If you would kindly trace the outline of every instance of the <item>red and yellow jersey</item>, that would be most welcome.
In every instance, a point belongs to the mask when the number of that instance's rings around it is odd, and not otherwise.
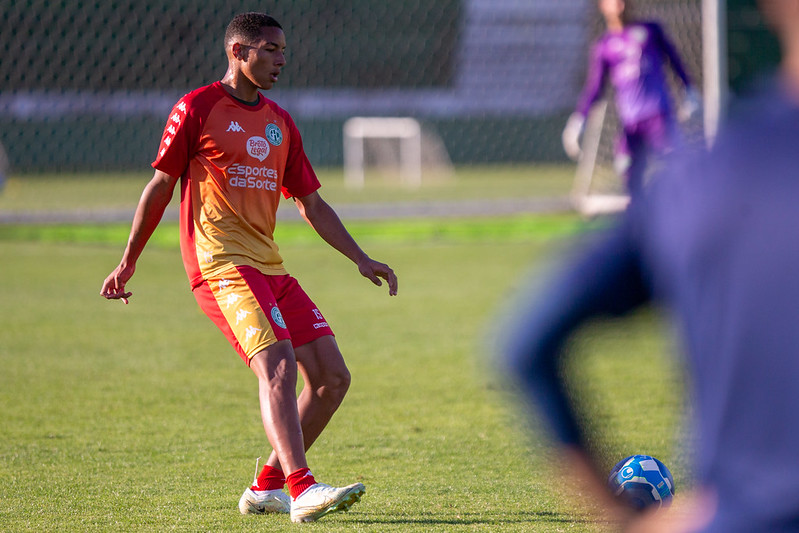
[[[170,113],[153,167],[172,176],[181,178],[180,228],[181,253],[192,288],[208,277],[236,266],[249,265],[268,275],[286,274],[273,235],[280,196],[301,197],[316,191],[320,184],[304,152],[299,131],[288,113],[261,95],[256,105],[247,105],[228,94],[219,81],[191,92],[179,100]]]

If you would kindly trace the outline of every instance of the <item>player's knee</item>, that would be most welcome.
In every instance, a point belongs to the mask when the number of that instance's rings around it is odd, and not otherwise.
[[[326,376],[325,383],[326,394],[330,396],[333,400],[341,401],[347,393],[351,383],[351,375],[346,366],[332,373],[328,376]]]
[[[342,402],[351,384],[351,375],[347,368],[343,367],[326,373],[313,385],[313,394],[323,402],[335,408]]]

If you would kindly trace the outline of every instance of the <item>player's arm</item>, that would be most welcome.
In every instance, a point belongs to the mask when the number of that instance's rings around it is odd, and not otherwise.
[[[583,437],[559,371],[564,346],[570,337],[582,324],[594,317],[623,314],[648,300],[649,294],[639,267],[638,254],[631,241],[630,232],[625,226],[614,229],[582,251],[580,255],[563,268],[541,294],[526,295],[527,301],[513,311],[514,319],[509,322],[503,350],[507,359],[508,369],[532,404],[538,408],[555,437],[565,445],[582,446]]]
[[[698,111],[701,106],[701,97],[698,90],[694,86],[688,74],[681,57],[678,52],[676,47],[659,25],[653,24],[654,30],[657,36],[658,42],[663,54],[667,59],[673,70],[684,86],[685,92],[681,103],[678,110],[678,118],[682,121],[688,120]]]
[[[354,262],[363,276],[369,279],[377,286],[382,286],[381,277],[387,281],[390,295],[396,295],[398,283],[396,275],[388,265],[371,259],[358,245],[346,229],[335,211],[321,197],[317,191],[308,195],[295,198],[296,204],[302,216],[327,243]]]
[[[171,199],[173,191],[178,179],[157,169],[150,182],[146,185],[138,204],[134,217],[127,245],[119,264],[104,281],[100,294],[107,299],[120,299],[127,304],[132,292],[125,292],[125,285],[134,274],[137,261],[150,237],[158,225]]]
[[[690,87],[692,83],[682,60],[674,44],[659,24],[652,23],[652,29],[656,36],[661,50],[664,55],[668,60],[675,73],[680,79],[686,88]]]
[[[613,499],[592,457],[587,450],[583,433],[561,374],[561,362],[566,342],[579,327],[594,317],[623,314],[649,300],[649,292],[643,280],[636,251],[628,230],[623,226],[611,231],[585,249],[563,269],[541,294],[526,295],[522,305],[512,310],[512,317],[507,325],[503,349],[510,377],[518,384],[527,401],[535,408],[558,442],[564,465],[568,465],[569,475],[604,513],[606,518],[621,525],[631,519],[630,511]]]
[[[593,47],[590,55],[588,72],[584,88],[579,99],[575,112],[571,114],[562,133],[562,143],[565,151],[569,157],[575,160],[579,159],[581,153],[580,138],[583,132],[585,121],[590,109],[601,96],[607,71],[607,67],[602,54],[602,45],[601,41]]]

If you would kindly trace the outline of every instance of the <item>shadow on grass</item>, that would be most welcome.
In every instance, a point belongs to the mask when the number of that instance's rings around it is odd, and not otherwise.
[[[564,513],[541,511],[523,511],[521,512],[504,512],[500,515],[495,515],[488,513],[459,513],[454,516],[441,516],[440,514],[424,513],[420,515],[406,515],[392,514],[371,515],[359,513],[348,515],[352,522],[367,525],[383,524],[388,525],[461,525],[465,526],[476,525],[491,525],[556,524],[572,524],[587,525],[593,523],[591,520]]]

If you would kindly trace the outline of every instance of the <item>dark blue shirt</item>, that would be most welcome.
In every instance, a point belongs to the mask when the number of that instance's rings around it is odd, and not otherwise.
[[[673,316],[682,336],[694,410],[695,472],[700,483],[718,491],[719,511],[707,532],[799,531],[799,105],[789,101],[774,82],[754,96],[734,107],[712,150],[677,156],[641,197],[635,200],[616,226],[582,252],[529,308],[518,313],[521,321],[507,347],[513,370],[557,436],[564,443],[582,445],[582,435],[558,373],[560,350],[571,331],[590,317],[623,313],[652,300],[664,303]]]

